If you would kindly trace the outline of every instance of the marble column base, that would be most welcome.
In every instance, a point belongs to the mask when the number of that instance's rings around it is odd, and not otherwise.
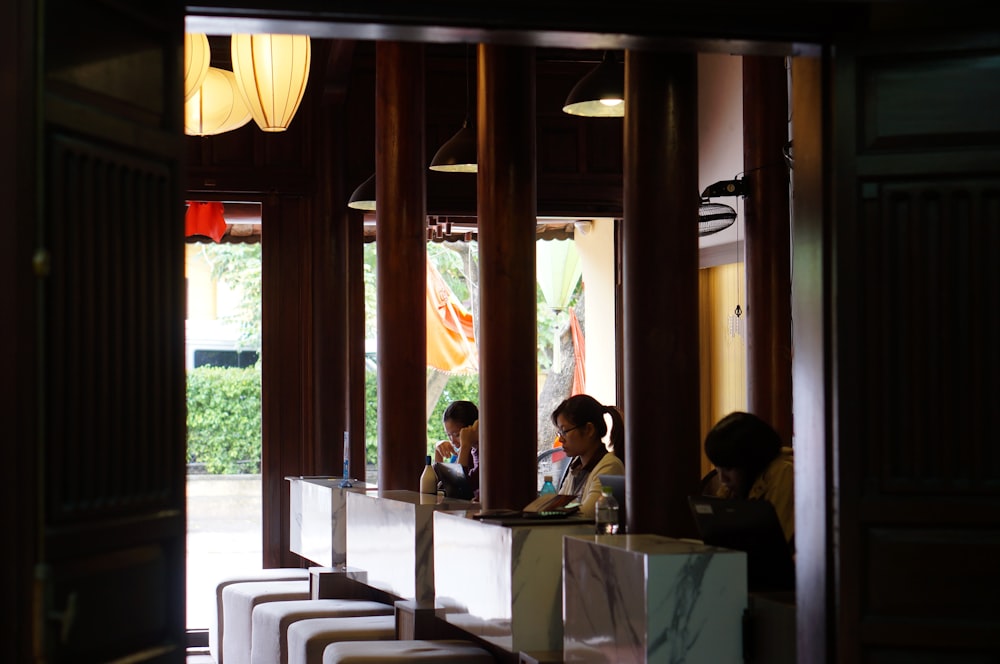
[[[742,618],[748,602],[745,553],[654,535],[621,535],[617,536],[572,536],[564,538],[563,567],[564,608],[563,653],[565,662],[695,663],[742,664]]]

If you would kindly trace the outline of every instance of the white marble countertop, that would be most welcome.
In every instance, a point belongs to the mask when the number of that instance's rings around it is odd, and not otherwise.
[[[708,546],[698,540],[673,538],[652,534],[612,535],[572,536],[577,539],[593,542],[600,545],[607,546],[647,555],[669,555],[719,551],[718,547]]]

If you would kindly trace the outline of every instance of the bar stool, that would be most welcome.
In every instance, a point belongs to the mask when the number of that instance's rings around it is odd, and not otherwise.
[[[289,626],[298,621],[308,619],[365,616],[394,616],[394,606],[374,601],[351,599],[307,599],[264,603],[254,607],[252,615],[251,650],[251,664],[288,664],[287,631]]]
[[[217,664],[223,664],[224,611],[223,596],[223,591],[226,587],[235,583],[254,582],[268,582],[298,580],[309,581],[309,571],[301,568],[270,568],[255,571],[247,574],[229,576],[219,581],[216,587],[216,609],[212,616],[213,621],[209,626],[209,651]]]
[[[222,635],[222,652],[226,664],[251,664],[252,618],[254,608],[264,603],[297,600],[308,600],[310,596],[310,588],[308,580],[301,580],[235,583],[227,586],[223,589],[223,609],[225,629]]]
[[[497,660],[487,651],[469,642],[458,640],[409,640],[399,641],[342,642],[329,644],[323,651],[322,664],[407,664],[411,662],[427,662],[447,664],[493,664]]]
[[[383,641],[395,639],[395,616],[372,616],[304,619],[293,623],[287,628],[287,642],[288,664],[321,664],[324,650],[329,644],[344,641]]]

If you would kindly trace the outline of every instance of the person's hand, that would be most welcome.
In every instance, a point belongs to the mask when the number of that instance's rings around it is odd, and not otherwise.
[[[471,426],[465,427],[460,431],[461,448],[472,447],[478,448],[479,444],[478,419]]]
[[[460,441],[460,448],[458,454],[458,461],[463,467],[468,468],[472,465],[472,457],[471,450],[474,448],[478,449],[479,445],[478,420],[470,426],[462,428],[459,435]]]
[[[436,462],[448,462],[453,456],[458,454],[458,448],[449,440],[441,440],[435,447],[435,452],[434,456]]]

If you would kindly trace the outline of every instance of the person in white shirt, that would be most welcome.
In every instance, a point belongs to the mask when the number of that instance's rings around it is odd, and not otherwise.
[[[622,416],[616,407],[603,405],[591,396],[579,394],[565,400],[552,412],[552,419],[565,452],[572,458],[559,484],[558,493],[575,496],[580,505],[580,514],[589,518],[594,517],[594,508],[602,489],[599,478],[600,474],[624,475],[624,424]],[[604,416],[611,418],[610,448],[604,444],[604,437],[610,433]]]

